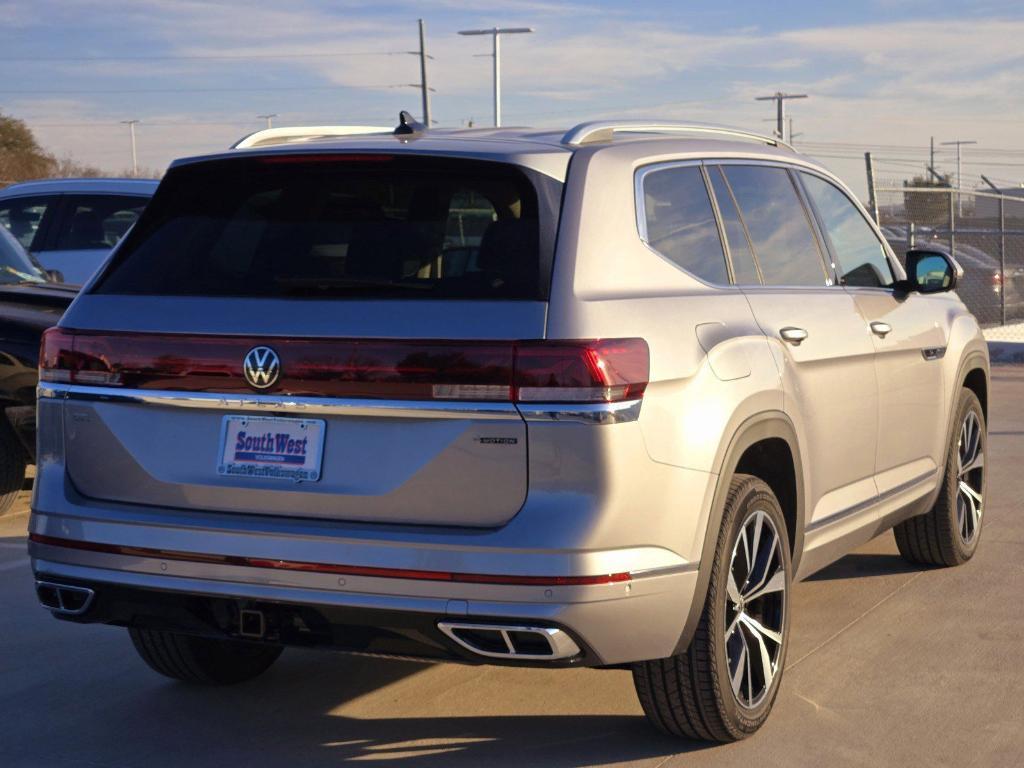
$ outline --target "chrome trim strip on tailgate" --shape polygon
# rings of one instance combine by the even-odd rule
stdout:
[[[610,403],[578,404],[565,403],[555,404],[528,403],[517,406],[510,402],[485,402],[382,400],[317,397],[294,397],[285,395],[235,394],[157,390],[121,389],[52,382],[40,382],[37,389],[38,398],[102,402],[116,402],[199,409],[268,412],[284,412],[308,415],[365,416],[403,418],[431,418],[513,420],[524,418],[528,421],[551,422],[573,422],[602,425],[637,421],[642,400]]]
[[[502,403],[443,401],[420,401],[353,399],[318,397],[294,397],[285,395],[233,394],[158,390],[120,389],[48,382],[41,382],[38,387],[38,397],[86,401],[116,402],[199,409],[317,414],[343,416],[368,416],[402,418],[429,418],[519,420],[520,416],[513,403]]]

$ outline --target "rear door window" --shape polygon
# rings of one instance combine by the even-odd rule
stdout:
[[[233,158],[173,168],[95,291],[99,293],[244,296],[394,298],[541,299],[547,296],[561,184],[547,177],[505,164],[449,158],[378,155],[292,155]]]
[[[147,203],[147,198],[137,196],[97,194],[70,194],[64,196],[64,206],[63,221],[52,248],[54,250],[83,250],[110,249],[116,244],[138,218]]]
[[[788,171],[784,168],[768,166],[725,165],[723,169],[746,225],[766,285],[822,286],[828,284],[827,273],[811,223]]]
[[[720,167],[709,167],[708,171],[723,224],[733,268],[735,282],[740,285],[761,283],[749,238],[739,213],[732,193]]]
[[[729,284],[729,278],[719,231],[706,185],[699,166],[669,166],[648,171],[642,177],[643,215],[646,243],[681,268],[710,283]]]
[[[846,194],[834,185],[818,176],[806,173],[801,174],[805,188],[818,213],[839,267],[842,281],[845,285],[867,287],[887,287],[893,283],[894,277],[883,245],[871,226]]]
[[[58,196],[38,196],[8,199],[0,201],[0,223],[16,238],[24,249],[35,252],[42,249],[47,224],[52,216]]]

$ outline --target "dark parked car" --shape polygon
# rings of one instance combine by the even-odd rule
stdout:
[[[38,353],[42,331],[56,324],[76,294],[78,289],[56,282],[4,227],[0,227],[0,406],[3,410],[0,420],[0,514],[8,510],[24,482],[26,465],[35,461],[35,421]]]

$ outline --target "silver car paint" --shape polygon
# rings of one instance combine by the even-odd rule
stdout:
[[[254,572],[241,568],[117,556],[31,544],[37,572],[190,592],[402,609],[442,614],[558,621],[585,639],[603,664],[669,656],[681,645],[704,596],[698,584],[737,451],[754,435],[782,437],[792,448],[799,474],[794,561],[804,577],[902,518],[926,510],[935,494],[950,430],[951,404],[968,368],[988,369],[987,351],[976,323],[955,295],[914,296],[896,303],[889,292],[841,288],[712,287],[675,267],[643,243],[638,231],[634,181],[639,168],[662,162],[734,161],[780,163],[834,177],[795,153],[736,142],[638,137],[568,149],[547,133],[518,137],[512,130],[461,139],[458,134],[408,142],[377,136],[309,144],[354,151],[390,150],[452,154],[523,163],[566,180],[550,301],[545,305],[411,306],[381,302],[331,308],[310,303],[300,319],[282,303],[240,319],[230,301],[79,296],[62,325],[93,329],[326,336],[522,338],[644,337],[651,350],[651,381],[640,408],[621,418],[565,418],[564,407],[540,405],[499,424],[529,437],[522,471],[526,488],[509,481],[495,507],[488,501],[493,476],[474,472],[461,478],[454,508],[416,504],[414,478],[398,454],[390,467],[364,467],[370,485],[395,472],[405,484],[392,488],[403,509],[348,505],[363,512],[332,515],[327,502],[300,489],[263,501],[189,462],[168,468],[145,442],[146,431],[160,439],[210,433],[205,414],[190,406],[103,402],[76,388],[41,388],[38,474],[30,530],[40,534],[174,550],[377,566],[504,574],[576,575],[630,571],[631,584],[550,588],[414,582],[396,579]],[[457,442],[495,421],[433,416],[424,421]],[[408,467],[433,453],[431,467],[444,472],[444,450],[424,444],[409,448]],[[805,327],[810,337],[799,347],[783,342],[778,333],[783,326]],[[892,334],[878,341],[868,327],[876,319],[892,324]],[[99,449],[119,458],[109,471],[88,454]],[[357,430],[358,417],[339,416],[332,428]],[[925,361],[921,347],[946,347],[941,359]],[[396,435],[412,422],[397,420]]]

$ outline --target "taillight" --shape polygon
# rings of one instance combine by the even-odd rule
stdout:
[[[77,335],[60,328],[54,327],[45,331],[42,338],[39,360],[39,379],[43,381],[73,383],[97,386],[120,386],[122,382],[121,374],[112,368],[108,355],[97,354],[95,350],[76,350]]]
[[[280,358],[280,378],[271,386],[257,391],[292,395],[411,400],[469,400],[493,402],[547,402],[600,403],[637,399],[643,396],[649,377],[649,351],[644,339],[497,342],[286,339],[252,339],[222,336],[190,336],[179,334],[109,334],[53,328],[45,332],[40,353],[39,380],[97,386],[234,393],[254,393],[244,376],[243,361],[248,351],[259,344],[271,347]]]
[[[588,403],[615,402],[641,398],[649,380],[649,349],[644,339],[629,338],[586,341],[555,341],[521,342],[516,346],[515,381],[515,400],[522,402],[577,402]]]

